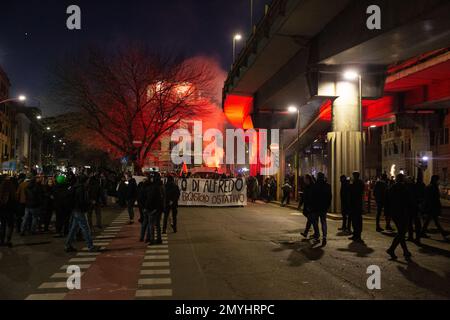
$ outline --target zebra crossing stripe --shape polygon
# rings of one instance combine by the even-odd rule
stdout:
[[[87,262],[92,262],[96,261],[96,257],[90,257],[86,258],[73,258],[69,260],[69,263]]]
[[[138,281],[138,285],[140,286],[151,285],[168,285],[172,283],[172,280],[169,278],[156,278],[152,279],[141,279]]]
[[[47,293],[43,294],[32,294],[28,296],[25,300],[62,300],[65,298],[66,294],[64,293]]]
[[[148,275],[170,275],[170,270],[168,269],[163,269],[159,270],[141,270],[140,274],[143,276]]]
[[[169,255],[152,255],[150,256],[146,256],[144,260],[167,260],[169,259]]]
[[[46,282],[42,284],[37,288],[40,289],[59,289],[63,288],[67,289],[67,282]]]
[[[170,265],[170,263],[168,262],[144,262],[142,266],[145,267],[169,267]]]
[[[81,270],[85,269],[89,269],[91,265],[89,264],[77,264],[76,266],[80,268]],[[67,270],[69,266],[70,265],[64,265],[59,269],[62,270]]]
[[[59,279],[63,278],[61,279],[67,278],[73,274],[65,273],[56,273],[51,276],[51,279]],[[81,275],[82,277],[84,274],[84,272],[82,272]]]
[[[136,293],[136,297],[139,298],[154,298],[171,297],[172,295],[173,294],[171,289],[153,289],[149,290],[137,290]]]

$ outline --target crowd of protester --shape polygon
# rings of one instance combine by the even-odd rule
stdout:
[[[135,207],[136,203],[139,210],[139,221],[142,225],[141,232],[141,241],[145,240],[151,244],[161,243],[161,219],[164,215],[163,226],[163,233],[167,232],[167,227],[170,213],[172,213],[172,228],[175,233],[177,228],[178,199],[181,194],[172,175],[164,176],[165,184],[159,173],[154,172],[147,174],[138,185],[131,173],[119,174],[107,172],[93,172],[81,171],[77,174],[69,173],[46,176],[34,174],[20,174],[16,176],[0,175],[0,246],[12,247],[14,233],[21,237],[32,236],[40,234],[53,234],[55,238],[65,238],[65,251],[70,252],[76,251],[74,244],[77,239],[83,238],[89,251],[99,251],[98,247],[94,246],[92,236],[97,230],[103,229],[103,208],[108,205],[108,198],[116,198],[118,205],[128,210],[130,224],[135,223]]]

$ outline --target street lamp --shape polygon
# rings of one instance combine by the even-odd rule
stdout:
[[[49,131],[52,129],[49,127],[47,127],[46,130]]]
[[[14,98],[10,98],[2,101],[0,101],[0,104],[7,103],[5,102],[18,101],[23,102],[27,100],[26,96],[22,95],[19,96]]]
[[[298,130],[297,135],[297,142],[298,144],[297,155],[296,176],[297,174],[296,181],[296,194],[297,192],[296,198],[300,197],[299,196],[299,180],[298,182],[300,175],[300,109],[296,106],[291,104],[288,108],[288,112],[293,114],[297,112],[297,126]]]
[[[42,118],[42,116],[41,115],[37,115],[36,118],[37,120],[41,120]]]
[[[242,35],[240,34],[235,34],[233,38],[233,64],[234,64],[236,57],[236,42],[242,40]]]

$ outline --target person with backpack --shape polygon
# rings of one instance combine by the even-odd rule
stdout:
[[[163,234],[167,234],[167,228],[168,220],[171,210],[172,212],[172,228],[175,234],[177,231],[177,223],[178,207],[178,203],[180,196],[180,190],[177,184],[176,184],[173,176],[169,176],[167,179],[167,182],[165,186],[165,200],[164,213],[163,230]]]
[[[82,229],[81,230],[89,252],[96,252],[100,249],[94,246],[91,234],[86,216],[89,209],[90,201],[88,191],[86,186],[88,178],[84,175],[80,175],[73,186],[69,189],[72,207],[72,221],[69,233],[65,243],[65,252],[74,252],[78,251],[73,246],[77,233],[78,229]]]

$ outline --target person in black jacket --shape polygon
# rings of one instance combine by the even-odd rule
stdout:
[[[46,183],[43,187],[43,207],[42,205],[43,215],[42,213],[43,220],[42,222],[44,226],[44,232],[48,232],[49,230],[49,226],[52,219],[54,207],[54,181],[53,177],[49,177],[46,182]]]
[[[56,219],[55,224],[56,234],[55,238],[63,238],[68,234],[69,230],[69,225],[71,213],[71,206],[69,190],[69,186],[67,180],[65,176],[58,176],[56,179],[56,185],[53,192],[54,199],[53,204],[54,206]]]
[[[313,196],[312,192],[314,184],[314,180],[311,176],[307,174],[304,178],[304,183],[302,196],[299,205],[299,210],[303,205],[303,214],[307,219],[306,226],[304,232],[300,234],[307,239],[310,230],[313,225],[314,228],[314,234],[313,238],[318,240],[320,236],[318,226],[315,222],[313,211]]]
[[[175,234],[177,231],[177,223],[178,207],[178,203],[180,196],[180,190],[177,184],[176,184],[173,176],[169,176],[165,185],[165,200],[164,213],[163,230],[163,234],[167,234],[167,226],[169,215],[172,210],[172,228]]]
[[[353,175],[352,183],[350,186],[350,213],[353,229],[353,236],[348,239],[357,242],[362,242],[361,233],[362,235],[363,221],[362,217],[363,211],[363,200],[365,187],[364,183],[360,178],[360,172],[355,172],[351,175]]]
[[[411,258],[411,254],[408,249],[405,239],[406,234],[408,229],[410,204],[412,196],[405,182],[405,178],[403,174],[399,174],[396,179],[396,183],[388,189],[388,194],[386,207],[396,226],[398,231],[396,236],[393,241],[391,247],[387,251],[393,260],[397,259],[395,252],[396,248],[401,245],[404,255],[407,260]]]
[[[133,224],[134,222],[134,215],[135,217],[134,208],[137,197],[137,184],[135,179],[133,178],[131,173],[127,173],[126,177],[126,181],[125,184],[127,185],[126,192],[126,203],[127,205],[130,222],[128,223]]]
[[[422,230],[421,219],[420,220],[421,210],[423,207],[423,203],[425,195],[425,190],[426,186],[423,182],[423,175],[420,169],[419,172],[416,183],[412,178],[409,179],[407,184],[411,197],[409,213],[408,230],[408,241],[414,242],[420,246],[420,238]]]
[[[148,185],[145,189],[144,204],[145,202],[145,213],[149,222],[148,231],[148,241],[152,245],[158,244],[162,244],[161,223],[161,215],[163,208],[163,194],[161,184],[161,179],[159,173],[154,173],[150,176]],[[155,232],[156,234],[156,241],[155,238]]]
[[[12,237],[14,228],[15,220],[14,211],[16,204],[16,190],[17,188],[12,178],[7,177],[3,176],[0,183],[0,246],[5,246],[12,247]]]
[[[377,181],[374,188],[374,196],[376,203],[377,208],[376,225],[376,231],[379,232],[383,232],[384,230],[381,226],[381,218],[384,208],[385,210],[385,205],[388,187],[388,178],[386,174],[383,174],[380,180]]]
[[[325,247],[327,243],[327,216],[328,210],[331,206],[332,196],[331,186],[325,180],[325,175],[322,173],[318,173],[317,177],[317,181],[314,185],[312,191],[312,210],[314,213],[315,220],[315,224],[318,224],[319,219],[321,224],[322,230],[322,246]]]
[[[348,178],[344,175],[340,177],[341,187],[340,193],[341,205],[341,212],[343,220],[342,222],[342,226],[339,230],[344,231],[342,232],[347,233],[351,234],[351,225],[350,212],[349,214],[350,208],[350,184]]]
[[[440,177],[436,175],[434,175],[431,180],[430,185],[426,187],[425,192],[425,196],[424,213],[426,217],[422,231],[421,238],[430,238],[427,234],[429,224],[433,220],[436,226],[441,233],[444,240],[448,240],[447,237],[450,234],[444,230],[441,225],[439,219],[442,209],[440,197],[439,183]]]
[[[30,218],[32,220],[31,225],[31,233],[35,235],[39,222],[39,218],[40,210],[43,200],[43,196],[42,187],[40,183],[38,183],[36,177],[33,177],[30,181],[28,185],[25,190],[25,196],[26,200],[25,205],[25,215],[22,222],[21,231],[21,235],[23,236],[27,230],[27,226]]]
[[[88,187],[88,192],[89,196],[90,204],[88,212],[88,222],[90,227],[93,232],[94,229],[93,221],[92,219],[93,213],[95,210],[96,220],[96,226],[99,230],[103,228],[102,223],[102,214],[101,210],[102,206],[103,191],[101,187],[100,179],[98,175],[94,175],[89,178],[87,189]]]
[[[72,222],[69,233],[66,240],[65,245],[65,252],[73,252],[78,251],[73,247],[73,243],[79,228],[80,229],[86,242],[87,247],[90,252],[95,252],[100,249],[94,246],[86,215],[89,209],[90,203],[89,196],[87,188],[87,184],[88,178],[82,174],[78,178],[74,186],[69,189],[72,208]]]

